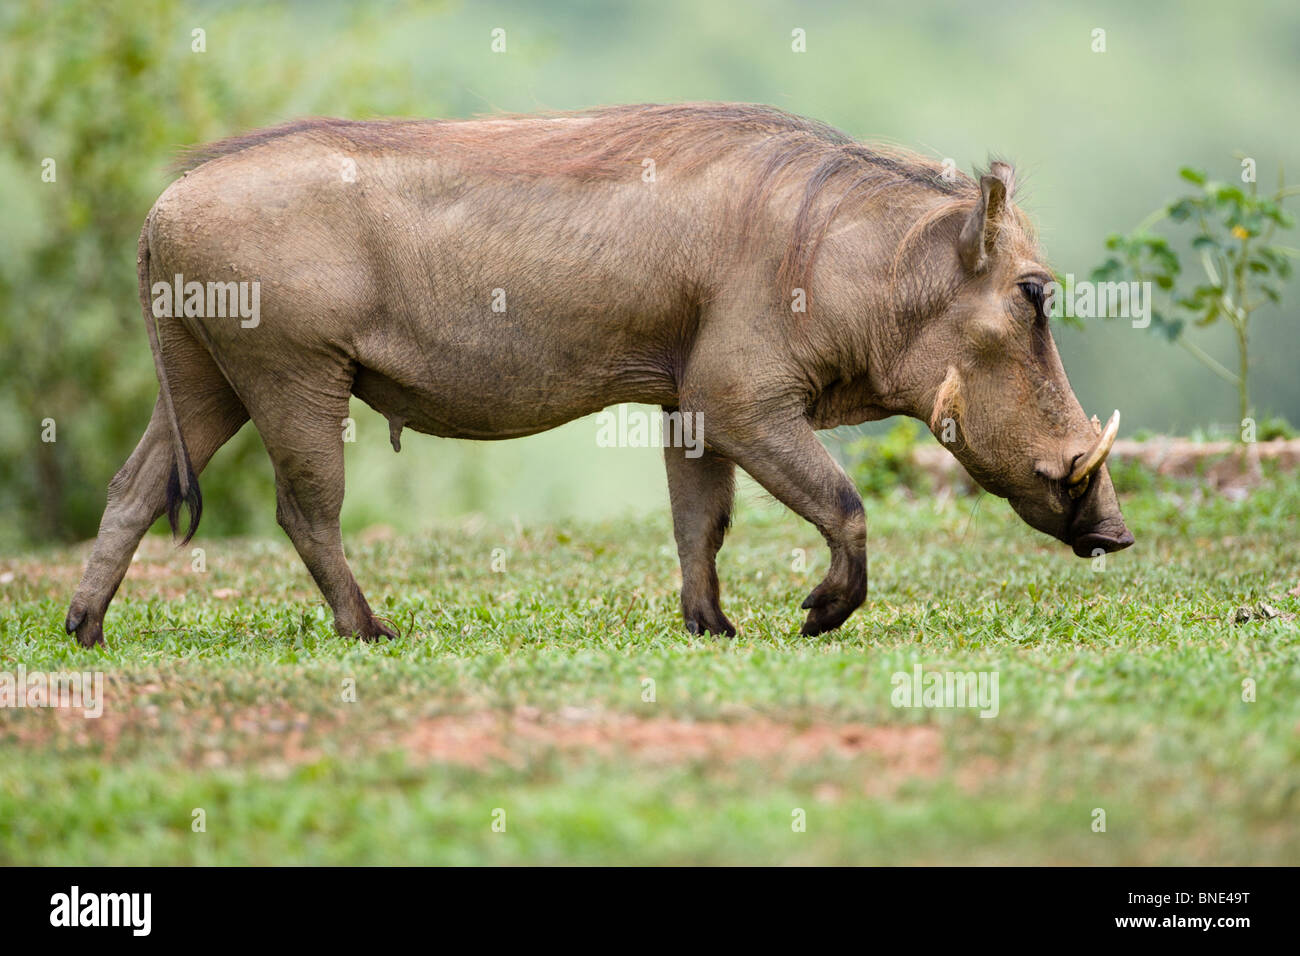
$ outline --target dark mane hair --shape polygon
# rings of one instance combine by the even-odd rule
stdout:
[[[876,201],[898,211],[891,213],[903,237],[895,257],[895,278],[902,252],[929,227],[974,207],[980,191],[975,179],[907,150],[861,144],[834,127],[763,105],[716,103],[600,107],[583,111],[483,116],[472,120],[348,120],[324,118],[301,119],[184,150],[173,168],[178,172],[191,170],[209,161],[296,134],[343,139],[359,149],[431,148],[473,151],[474,170],[527,179],[561,176],[592,181],[639,175],[645,158],[654,158],[657,167],[678,177],[730,156],[744,181],[739,235],[751,235],[775,189],[793,184],[800,197],[787,247],[775,279],[779,289],[809,288],[817,254],[830,224],[845,205]],[[508,123],[510,136],[500,135]]]

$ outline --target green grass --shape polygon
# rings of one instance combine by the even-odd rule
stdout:
[[[678,620],[675,555],[668,520],[522,528],[471,520],[424,536],[350,540],[350,558],[373,605],[405,633],[399,640],[366,646],[335,636],[316,590],[286,541],[205,540],[207,572],[191,571],[191,554],[151,535],[108,615],[108,649],[82,651],[59,627],[85,551],[55,551],[0,560],[0,670],[103,670],[109,698],[102,719],[46,710],[0,708],[0,863],[1154,863],[1300,863],[1300,600],[1288,593],[1300,580],[1300,487],[1280,478],[1238,503],[1183,488],[1150,489],[1123,502],[1139,543],[1097,569],[1023,526],[999,500],[870,501],[870,601],[840,633],[803,639],[798,605],[828,564],[818,534],[781,508],[757,499],[743,502],[720,561],[725,608],[742,633],[735,641],[687,636]],[[997,671],[999,714],[891,706],[891,676],[920,662],[926,669]],[[1280,614],[1236,624],[1235,611],[1265,602]],[[807,549],[810,571],[791,570],[795,548]],[[846,747],[801,746],[822,732]],[[1106,832],[1092,831],[1094,808],[1106,810]],[[206,833],[190,829],[194,809],[205,811]],[[1257,701],[1242,701],[1244,679],[1257,683]],[[806,831],[791,829],[795,809],[806,812]],[[505,570],[492,570],[494,549],[504,549]],[[505,810],[505,832],[492,829],[496,809]]]

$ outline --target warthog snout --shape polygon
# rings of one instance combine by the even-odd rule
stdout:
[[[1114,552],[1131,546],[1135,541],[1124,521],[1106,465],[1118,431],[1120,416],[1116,410],[1104,428],[1094,415],[1090,429],[1085,425],[1077,429],[1073,439],[1055,453],[1038,459],[1034,467],[1035,484],[1031,488],[1009,494],[1012,506],[1029,524],[1069,545],[1078,557],[1093,557],[1098,552]]]
[[[1124,549],[1134,544],[1134,537],[1125,525],[1105,464],[1118,432],[1120,413],[1116,409],[1103,430],[1095,416],[1091,419],[1098,434],[1095,444],[1075,459],[1065,482],[1067,494],[1075,504],[1066,539],[1078,557],[1090,557],[1099,551],[1107,553]]]
[[[1078,557],[1093,557],[1098,550],[1107,553],[1122,550],[1132,545],[1135,539],[1126,526],[1117,506],[1097,517],[1093,510],[1081,509],[1071,526],[1068,542]],[[1083,500],[1099,497],[1094,491]],[[1113,500],[1113,489],[1109,494]]]

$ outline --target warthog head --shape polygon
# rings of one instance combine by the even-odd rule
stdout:
[[[980,198],[962,226],[956,242],[956,284],[945,309],[916,336],[904,360],[921,366],[912,373],[933,384],[933,397],[927,409],[930,427],[986,491],[1008,499],[1015,511],[1030,525],[1067,543],[1080,557],[1127,548],[1134,540],[1124,522],[1105,463],[1118,429],[1118,411],[1104,427],[1085,413],[1070,387],[1048,326],[1045,289],[1054,276],[1043,264],[1027,220],[1010,203],[1015,174],[1009,165],[996,162],[980,182]]]

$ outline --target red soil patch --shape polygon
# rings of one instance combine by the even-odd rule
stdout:
[[[850,724],[793,725],[755,716],[738,722],[685,720],[667,717],[644,718],[632,715],[568,709],[555,716],[544,716],[529,707],[505,715],[485,711],[423,719],[400,737],[399,745],[417,759],[481,767],[497,762],[516,765],[543,752],[558,751],[567,755],[630,756],[643,763],[766,761],[786,765],[811,762],[826,757],[845,759],[874,758],[899,773],[930,777],[939,774],[943,762],[940,731],[930,726],[884,727]]]
[[[888,789],[905,778],[939,776],[945,761],[940,730],[932,726],[876,726],[835,723],[787,723],[756,715],[733,721],[653,717],[568,707],[549,715],[528,706],[509,711],[481,710],[419,718],[408,724],[371,723],[364,711],[354,714],[346,706],[331,713],[310,715],[274,703],[216,713],[206,707],[188,708],[179,700],[150,702],[161,688],[155,685],[128,687],[106,680],[104,713],[97,719],[85,719],[78,710],[0,710],[0,739],[19,747],[49,751],[88,750],[104,760],[131,759],[162,744],[187,766],[290,766],[313,762],[325,753],[358,757],[386,750],[402,750],[413,765],[444,764],[483,770],[499,765],[517,768],[553,754],[570,761],[592,757],[663,766],[704,762],[721,765],[750,760],[785,770],[822,760],[861,761],[871,766],[873,783]]]

